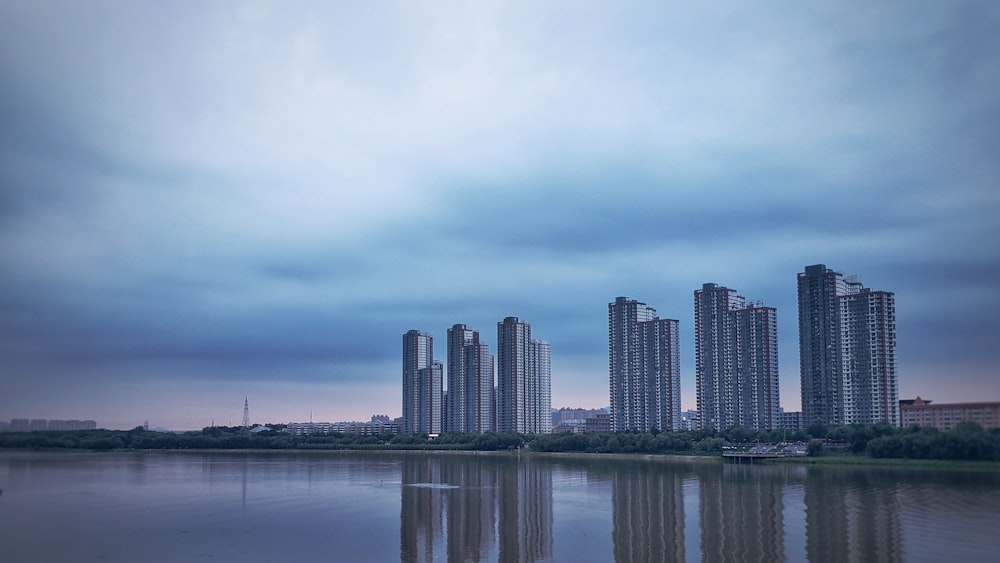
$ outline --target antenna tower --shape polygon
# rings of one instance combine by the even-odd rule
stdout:
[[[243,418],[242,425],[244,429],[249,428],[249,415],[248,400],[248,396],[247,396],[244,403]]]

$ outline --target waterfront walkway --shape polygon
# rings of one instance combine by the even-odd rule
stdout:
[[[793,457],[802,457],[806,456],[806,444],[802,442],[795,442],[791,443],[780,443],[758,444],[748,449],[724,449],[722,456],[724,461],[738,464],[747,463],[752,464],[754,460]]]

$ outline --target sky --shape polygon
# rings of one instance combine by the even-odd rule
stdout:
[[[61,2],[0,0],[0,418],[95,419],[100,427],[196,429],[213,424],[240,424],[248,396],[252,422],[367,420],[375,413],[401,416],[401,340],[410,328],[434,334],[436,358],[444,359],[447,327],[463,322],[480,331],[495,353],[496,322],[513,315],[531,322],[533,337],[552,343],[552,407],[608,406],[607,305],[619,295],[637,299],[680,321],[682,407],[695,409],[693,291],[710,281],[777,308],[781,402],[786,411],[800,409],[795,275],[813,263],[860,276],[867,287],[896,293],[899,395],[945,402],[1000,400],[1000,376],[993,352],[1000,330],[1000,6],[993,1],[836,2]]]

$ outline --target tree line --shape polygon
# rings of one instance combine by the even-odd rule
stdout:
[[[406,434],[365,435],[334,433],[329,434],[297,435],[284,432],[282,425],[277,425],[275,430],[252,432],[242,427],[211,426],[198,431],[180,432],[147,431],[140,426],[128,431],[106,430],[9,432],[0,433],[0,448],[117,450],[140,449],[251,449],[272,450],[291,449],[310,450],[314,449],[389,450],[423,449],[496,451],[520,447],[529,437],[517,433],[446,434],[429,441],[428,435]]]
[[[207,427],[199,431],[169,433],[144,430],[141,426],[127,431],[106,430],[15,432],[0,433],[0,448],[117,450],[138,449],[248,449],[275,450],[285,449],[416,450],[461,450],[494,451],[514,449],[527,445],[533,451],[558,452],[717,455],[726,447],[739,447],[757,443],[807,442],[809,456],[836,454],[888,458],[1000,461],[1000,430],[986,431],[976,423],[964,422],[951,431],[940,431],[932,427],[900,428],[885,424],[827,427],[818,423],[804,430],[788,431],[780,430],[758,431],[735,427],[725,431],[705,430],[681,431],[565,433],[532,436],[509,432],[475,434],[447,433],[431,438],[426,435],[412,434],[362,436],[357,434],[295,435],[284,432],[280,425],[274,430],[251,432],[241,427]]]

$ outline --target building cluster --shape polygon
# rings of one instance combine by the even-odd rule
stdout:
[[[697,406],[703,422],[710,428],[726,429],[736,426],[757,430],[770,429],[776,427],[779,399],[776,309],[763,306],[760,302],[748,304],[745,298],[734,290],[708,283],[694,293],[696,361]]]
[[[37,419],[15,418],[10,421],[10,426],[9,431],[14,432],[59,431],[94,430],[98,427],[94,420],[79,420]]]
[[[284,432],[296,435],[309,435],[320,434],[324,435],[337,433],[369,436],[387,434],[398,434],[400,430],[400,419],[391,419],[385,415],[373,415],[369,422],[346,421],[342,422],[291,422],[286,425]]]
[[[855,276],[846,276],[820,264],[806,267],[797,277],[798,293],[801,399],[803,424],[807,426],[816,423],[831,425],[888,423],[899,426],[898,382],[895,353],[896,346],[895,302],[893,293],[865,288]]]
[[[645,303],[619,296],[609,307],[610,428],[615,432],[633,430],[647,432],[653,429],[672,430],[679,427],[680,404],[680,380],[678,320],[658,318],[656,310]]]
[[[548,433],[551,429],[551,348],[549,342],[532,339],[530,323],[515,317],[508,317],[497,323],[497,357],[492,356],[488,344],[481,341],[479,332],[463,324],[457,324],[448,329],[446,358],[447,366],[434,358],[433,335],[417,330],[410,330],[403,335],[402,390],[402,432],[436,434],[450,431],[468,433],[491,431],[512,431],[527,434]]]
[[[529,434],[557,431],[638,431],[696,429],[726,430],[738,426],[753,430],[800,429],[815,424],[832,425],[889,423],[895,425],[921,424],[947,428],[968,419],[988,428],[997,427],[997,404],[929,405],[927,400],[903,401],[901,418],[896,361],[895,294],[864,287],[857,276],[847,276],[816,263],[797,274],[801,412],[785,412],[780,406],[776,309],[746,298],[737,291],[711,282],[694,291],[695,367],[698,410],[681,412],[678,320],[660,317],[651,305],[623,296],[608,304],[609,382],[610,408],[605,412],[565,409],[551,412],[549,343],[532,339],[529,323],[510,316],[497,324],[497,357],[493,356],[478,331],[459,323],[448,330],[446,365],[434,358],[432,335],[412,329],[403,335],[403,415],[400,428],[403,433],[511,431]]]
[[[845,276],[820,264],[807,267],[797,276],[802,399],[803,413],[786,413],[780,408],[779,391],[776,309],[747,299],[735,290],[709,282],[694,292],[695,354],[698,413],[681,413],[679,356],[676,319],[660,319],[650,305],[621,296],[609,305],[609,346],[610,426],[612,431],[699,428],[724,430],[736,426],[757,430],[808,426],[816,422],[831,425],[887,422],[899,426],[898,387],[895,358],[896,336],[894,294],[865,288],[855,276]]]
[[[588,424],[601,424],[595,420],[599,417],[608,418],[608,410],[603,408],[597,409],[570,408],[564,407],[557,410],[553,409],[551,417],[551,424],[554,432],[574,432],[578,433],[587,431],[588,421],[594,421]]]

